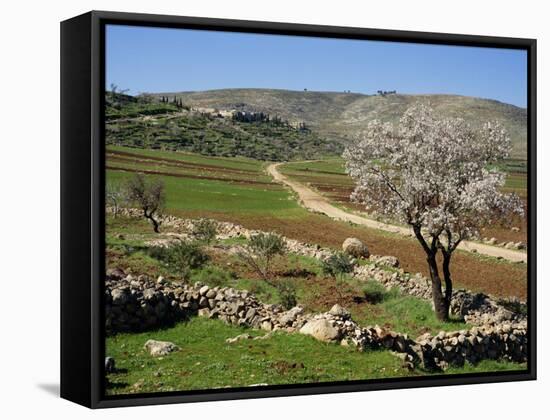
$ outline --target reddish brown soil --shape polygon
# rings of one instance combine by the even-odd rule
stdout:
[[[334,178],[323,181],[323,178],[315,177],[293,177],[297,180],[304,183],[308,182],[310,186],[320,192],[331,200],[349,209],[359,211],[366,211],[364,206],[350,200],[350,196],[353,190],[353,186],[341,184],[341,185],[334,183]],[[494,237],[500,242],[522,242],[527,243],[527,218],[523,218],[516,216],[512,220],[510,225],[495,224],[482,229],[481,233],[481,237],[491,238]],[[524,208],[525,214],[527,214],[527,204],[525,201]],[[511,227],[517,227],[521,230],[517,231],[511,230]]]
[[[113,165],[107,164],[106,169],[126,172],[137,173],[175,177],[181,178],[194,179],[210,180],[241,184],[248,185],[262,185],[263,188],[280,188],[275,184],[268,182],[258,181],[224,177],[205,176],[188,174],[175,173],[152,170],[134,169],[119,167]]]
[[[179,166],[183,166],[196,169],[201,169],[227,172],[242,173],[247,173],[257,175],[257,171],[255,170],[239,169],[229,168],[222,166],[194,163],[181,160],[161,157],[149,156],[137,153],[117,151],[109,151],[106,153],[107,157],[115,157],[124,158],[122,157],[133,158],[129,160],[138,160],[140,161],[145,160],[174,165]]]
[[[264,216],[237,215],[220,213],[194,212],[177,212],[181,217],[210,217],[222,220],[238,223],[248,228],[279,232],[287,237],[297,239],[305,242],[316,243],[338,249],[347,237],[356,237],[364,241],[369,247],[371,253],[379,255],[393,255],[397,257],[406,271],[414,273],[419,272],[428,275],[427,264],[419,244],[413,238],[402,238],[369,229],[331,220],[326,216],[311,214],[304,218],[295,219]],[[515,296],[521,299],[526,299],[527,293],[527,275],[526,264],[516,264],[486,260],[478,256],[461,252],[457,252],[453,258],[451,269],[456,287],[463,287],[476,291],[480,291],[503,297]]]

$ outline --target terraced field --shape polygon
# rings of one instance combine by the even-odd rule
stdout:
[[[210,217],[218,220],[235,222],[249,228],[278,232],[288,237],[339,249],[346,237],[357,237],[367,243],[372,253],[380,255],[396,255],[406,271],[427,273],[425,259],[415,240],[371,229],[332,220],[325,216],[311,213],[300,207],[292,194],[279,184],[272,183],[265,171],[265,163],[253,159],[209,157],[183,152],[167,152],[115,146],[108,146],[107,151],[107,179],[112,182],[120,182],[138,171],[162,179],[166,185],[168,213],[184,217]],[[458,252],[453,263],[453,275],[457,286],[502,296],[526,297],[526,264],[514,264],[464,253]],[[338,166],[338,160],[320,163],[292,164],[293,171],[299,176],[304,173],[309,180],[329,188],[340,188],[346,180]]]
[[[345,172],[343,159],[338,158],[324,160],[300,162],[292,162],[279,166],[280,172],[292,179],[303,183],[316,190],[328,198],[334,204],[340,207],[354,211],[364,212],[364,207],[350,200],[350,195],[354,188],[353,180]],[[502,169],[507,172],[507,178],[503,191],[517,193],[525,202],[525,207],[527,211],[527,170],[525,161],[511,160],[502,165]],[[519,231],[512,230],[508,227],[495,226],[483,229],[482,236],[490,238],[494,237],[499,241],[506,242],[511,241],[516,242],[520,241],[527,243],[527,222],[525,218],[516,217],[512,222],[512,226],[519,227]]]

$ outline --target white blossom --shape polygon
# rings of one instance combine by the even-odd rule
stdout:
[[[406,223],[421,231],[423,236],[431,239],[431,243],[447,252],[452,252],[462,240],[476,236],[482,226],[501,220],[513,213],[523,214],[522,202],[515,194],[504,194],[500,190],[505,181],[505,175],[496,168],[495,164],[510,155],[511,143],[504,128],[497,122],[486,123],[481,129],[474,129],[461,118],[436,118],[432,109],[423,105],[414,105],[406,111],[396,126],[378,121],[372,121],[367,128],[344,152],[347,173],[356,181],[356,187],[352,194],[352,199],[363,204],[371,211],[394,220]]]

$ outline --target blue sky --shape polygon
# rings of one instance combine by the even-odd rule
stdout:
[[[525,51],[487,48],[445,46],[369,41],[267,35],[191,30],[108,25],[106,32],[106,83],[108,88],[113,83],[121,89],[129,89],[129,93],[191,91],[227,88],[269,88],[322,91],[345,91],[371,94],[379,90],[396,90],[401,93],[418,94],[455,94],[494,99],[526,108],[527,94],[527,55]]]

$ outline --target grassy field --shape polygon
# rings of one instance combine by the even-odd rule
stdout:
[[[121,182],[135,172],[150,171],[150,176],[162,178],[167,188],[167,212],[183,217],[210,217],[218,220],[235,222],[249,228],[273,231],[298,240],[338,248],[347,237],[357,237],[366,242],[372,253],[379,255],[395,255],[406,271],[427,273],[425,259],[415,240],[371,229],[332,220],[325,216],[311,213],[300,207],[293,195],[282,186],[271,182],[265,172],[263,163],[252,159],[209,157],[180,152],[145,151],[140,149],[108,146],[107,151],[107,167],[120,169],[107,169],[107,179],[111,182]],[[462,252],[456,254],[453,267],[456,286],[493,294],[505,297],[510,296],[526,297],[526,266],[489,259]],[[123,157],[125,162],[120,162],[116,157]],[[330,165],[322,170],[330,170]]]
[[[322,265],[319,260],[290,253],[283,258],[275,259],[272,266],[273,276],[282,281],[290,282],[294,288],[297,302],[310,312],[326,312],[335,304],[339,304],[349,310],[356,321],[363,325],[379,325],[391,330],[403,332],[415,337],[426,332],[436,333],[442,330],[449,331],[467,328],[466,324],[454,320],[450,322],[441,322],[433,317],[433,311],[429,302],[410,296],[402,295],[396,290],[387,291],[376,281],[360,282],[347,275],[338,280],[323,273]],[[177,283],[183,281],[181,276],[150,255],[146,242],[159,237],[150,233],[150,228],[144,221],[133,219],[108,217],[109,230],[107,236],[107,267],[120,267],[126,272],[146,274],[153,278],[160,276]],[[271,284],[265,281],[245,264],[235,255],[221,251],[222,247],[244,243],[245,239],[239,240],[232,239],[217,242],[207,249],[210,260],[204,267],[192,271],[187,281],[192,283],[199,281],[212,287],[231,287],[241,290],[249,290],[265,303],[284,303],[280,291]]]
[[[188,322],[183,322],[169,328],[135,334],[119,334],[107,338],[106,353],[117,361],[117,372],[108,375],[107,394],[112,395],[118,394],[240,387],[246,387],[261,384],[267,385],[313,383],[348,380],[363,380],[432,374],[421,370],[411,372],[402,366],[402,362],[386,350],[372,350],[363,352],[333,344],[320,343],[311,337],[298,334],[276,333],[266,340],[246,340],[231,344],[224,343],[226,339],[246,332],[253,336],[264,335],[261,331],[228,325],[218,320],[194,318]],[[485,361],[478,364],[448,369],[447,374],[488,372],[525,369],[525,365],[495,361]],[[153,358],[142,348],[147,339],[171,341],[182,349],[163,357]]]

